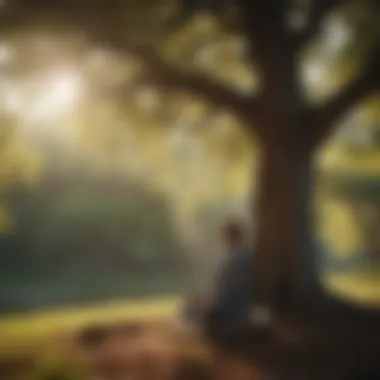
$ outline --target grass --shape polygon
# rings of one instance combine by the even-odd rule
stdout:
[[[340,297],[363,307],[374,308],[380,308],[380,270],[374,270],[370,271],[366,270],[367,271],[355,271],[339,274],[334,273],[326,275],[324,281],[327,288],[333,293]]]
[[[180,304],[180,298],[169,298],[165,299],[155,299],[140,301],[127,301],[104,303],[98,305],[81,308],[73,308],[42,311],[26,315],[15,315],[0,319],[0,355],[10,355],[17,354],[28,351],[40,342],[49,337],[66,331],[70,332],[90,324],[112,324],[122,321],[136,321],[148,323],[162,319],[168,319],[175,314]]]
[[[149,323],[162,319],[169,319],[176,314],[181,301],[180,297],[170,297],[168,298],[156,298],[144,300],[111,302],[98,304],[93,306],[44,310],[38,312],[18,315],[11,315],[0,319],[0,355],[11,355],[30,350],[37,344],[50,336],[66,331],[70,332],[90,324],[107,324],[111,325],[120,321],[137,321]],[[332,274],[324,276],[326,287],[332,292],[343,298],[366,307],[380,307],[380,271],[370,273],[357,271],[343,274]]]

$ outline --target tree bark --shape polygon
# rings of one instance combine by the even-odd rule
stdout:
[[[312,155],[307,152],[288,149],[276,150],[265,147],[261,155],[261,166],[258,174],[260,186],[258,196],[256,200],[256,210],[257,226],[255,240],[254,262],[255,280],[260,285],[260,291],[257,295],[259,303],[264,304],[276,309],[290,306],[295,302],[299,302],[299,298],[308,287],[306,282],[312,279],[313,272],[312,257],[312,232],[313,228],[312,207],[312,189],[313,167]]]
[[[257,39],[255,47],[259,64],[262,69],[263,87],[257,104],[259,111],[257,117],[260,143],[262,147],[258,181],[259,187],[256,201],[255,220],[257,227],[255,232],[254,265],[254,278],[256,282],[256,290],[255,295],[257,302],[275,310],[289,307],[298,300],[302,290],[308,287],[302,285],[311,272],[312,243],[311,239],[312,233],[312,181],[313,163],[312,150],[304,143],[308,133],[308,125],[310,120],[306,120],[302,100],[302,87],[300,82],[298,61],[289,36],[282,20],[281,14],[276,14],[277,20],[272,17],[272,22],[261,25],[262,30],[270,29],[264,36]],[[276,3],[270,3],[269,7],[271,12]]]

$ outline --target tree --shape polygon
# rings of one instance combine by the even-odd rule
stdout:
[[[61,274],[74,269],[96,271],[110,270],[126,274],[138,270],[151,268],[158,272],[172,269],[174,267],[184,269],[188,263],[187,252],[177,228],[173,222],[167,199],[156,190],[145,183],[136,180],[120,181],[110,178],[106,179],[83,173],[80,178],[73,175],[56,179],[56,173],[47,172],[40,184],[39,191],[19,192],[18,196],[14,195],[15,203],[11,209],[15,220],[15,228],[9,246],[10,257],[4,257],[4,271],[16,274],[26,267],[28,276],[49,275],[57,276],[56,269]],[[21,263],[15,272],[11,266],[15,262]]]
[[[305,288],[299,274],[306,272],[300,268],[308,267],[313,247],[312,188],[315,153],[344,114],[379,89],[380,53],[375,19],[379,12],[379,4],[375,1],[348,1],[329,0],[311,1],[269,0],[265,1],[243,0],[232,2],[186,2],[187,15],[207,11],[219,17],[222,22],[230,15],[224,29],[243,37],[246,45],[245,62],[250,71],[258,77],[258,86],[254,92],[239,92],[221,82],[202,75],[194,70],[183,70],[169,60],[159,48],[163,38],[168,38],[168,18],[175,8],[170,1],[154,2],[147,0],[138,4],[133,1],[58,1],[17,1],[17,7],[10,0],[3,10],[8,26],[48,14],[52,23],[56,19],[82,31],[97,44],[105,45],[123,54],[133,55],[144,65],[146,78],[161,90],[179,91],[198,98],[215,108],[223,108],[234,114],[246,128],[252,139],[258,139],[260,148],[259,192],[256,202],[255,215],[257,230],[255,275],[259,285],[261,302],[274,306],[285,288],[289,299],[297,299]],[[357,52],[359,57],[348,71],[356,76],[325,100],[308,101],[302,81],[302,61],[307,52],[306,47],[315,43],[328,16],[334,17],[338,11],[352,27],[355,37],[360,36]],[[231,7],[236,13],[226,12]]]
[[[368,266],[375,270],[380,263],[379,228],[380,205],[379,192],[379,175],[378,170],[379,156],[377,136],[378,132],[378,128],[370,128],[370,135],[365,143],[352,142],[342,153],[343,158],[345,158],[348,169],[338,172],[331,170],[326,174],[325,183],[329,195],[338,199],[344,204],[351,214],[360,237],[360,243],[362,252],[368,260]],[[356,165],[349,165],[353,163]]]
[[[369,260],[369,264],[373,269],[377,268],[380,261],[379,230],[379,216],[380,204],[378,194],[379,179],[375,176],[371,177],[359,175],[355,177],[347,178],[339,183],[340,188],[338,192],[342,197],[348,203],[363,237],[364,243],[364,253],[366,253]]]

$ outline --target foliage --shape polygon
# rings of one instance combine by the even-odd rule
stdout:
[[[153,266],[157,269],[168,267],[186,261],[185,250],[164,197],[142,183],[105,183],[101,181],[81,178],[73,183],[59,183],[57,188],[48,179],[44,181],[44,186],[37,194],[27,193],[18,199],[19,223],[16,227],[14,236],[15,242],[25,240],[24,249],[17,252],[18,260],[29,262],[29,271],[36,267],[46,273],[51,273],[74,267],[95,270],[132,271],[138,268]]]
[[[330,231],[336,241],[344,241],[352,246],[348,250],[365,253],[369,268],[378,262],[377,234],[378,216],[380,212],[378,195],[380,160],[377,138],[379,132],[377,120],[378,97],[373,97],[366,103],[353,126],[359,133],[342,142],[339,150],[335,149],[335,160],[325,161],[323,172],[322,186],[328,199],[325,203],[335,204],[336,212],[329,211],[325,223],[332,223],[340,215],[344,214],[340,230],[335,228]],[[341,233],[342,239],[336,238]]]
[[[33,149],[27,145],[27,143],[20,132],[18,127],[15,121],[3,115],[0,119],[0,232],[9,231],[13,225],[12,218],[8,211],[9,201],[15,188],[22,186],[33,186],[38,181],[40,170],[40,162],[39,157]]]
[[[378,175],[367,175],[360,173],[355,174],[339,174],[330,179],[330,193],[344,203],[344,207],[349,211],[353,224],[361,236],[361,250],[365,253],[369,259],[368,263],[369,267],[373,267],[379,264],[379,229],[380,204],[379,193],[380,179]]]

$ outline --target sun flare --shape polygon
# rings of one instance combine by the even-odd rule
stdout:
[[[36,96],[30,106],[29,115],[32,119],[45,120],[53,117],[60,116],[72,110],[79,100],[81,89],[82,88],[80,75],[74,71],[64,70],[54,72],[46,76],[40,83]]]

